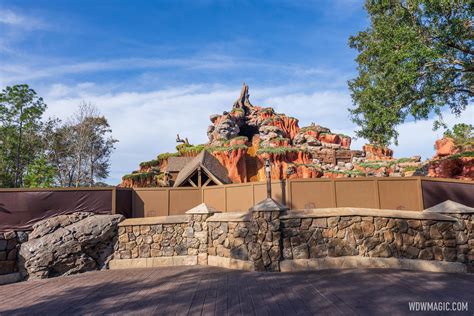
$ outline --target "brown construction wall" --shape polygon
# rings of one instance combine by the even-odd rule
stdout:
[[[302,209],[340,207],[352,207],[419,211],[448,199],[470,206],[474,207],[474,181],[438,180],[421,177],[402,177],[400,178],[349,178],[327,179],[300,179],[272,182],[272,197],[292,209]],[[266,197],[266,183],[262,182],[248,183],[206,187],[201,190],[197,188],[164,188],[136,189],[133,194],[134,217],[143,217],[181,214],[193,207],[203,202],[223,212],[240,212],[245,211]]]
[[[350,178],[328,179],[301,179],[288,181],[289,188],[288,192],[289,198],[289,202],[287,206],[293,209],[328,208],[329,207],[354,207],[384,209],[409,210],[415,210],[420,211],[423,209],[422,200],[422,195],[419,177],[412,177],[408,178]]]
[[[67,214],[75,212],[92,212],[98,214],[111,214],[113,210],[112,200],[113,190],[59,190],[52,189],[48,190],[0,190],[0,231],[19,230],[28,230],[36,222],[49,217],[63,214]]]
[[[145,217],[164,216],[181,214],[193,207],[201,203],[202,199],[202,193],[200,189],[196,188],[138,188],[133,190],[132,197],[132,201],[133,217]]]
[[[421,186],[423,191],[423,203],[426,209],[443,202],[449,200],[469,206],[474,208],[474,182],[470,181],[443,180],[437,179],[423,178]]]
[[[133,191],[132,189],[118,188],[115,191],[115,199],[112,200],[115,201],[115,213],[124,215],[127,219],[133,217],[133,210],[132,197]]]
[[[139,188],[135,189],[111,188],[20,190],[8,189],[0,190],[0,230],[17,230],[28,229],[35,222],[51,216],[79,211],[86,211],[101,214],[118,213],[128,217],[147,217],[183,214],[188,210],[203,202],[223,212],[240,212],[245,211],[266,197],[266,183],[262,182],[206,187],[201,189],[197,188]],[[300,179],[272,182],[272,197],[292,209],[303,209],[341,207],[353,207],[420,211],[449,199],[474,208],[474,181],[466,181],[420,177],[408,177],[406,178],[351,178],[329,179]]]
[[[121,214],[128,218],[133,216],[132,194],[134,190],[122,188],[109,187],[105,188],[59,188],[37,189],[0,189],[0,231],[20,230],[29,230],[34,223],[49,217],[76,212],[92,212],[96,214]]]

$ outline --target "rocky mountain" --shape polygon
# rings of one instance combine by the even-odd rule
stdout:
[[[169,157],[193,157],[205,150],[212,154],[228,170],[228,176],[233,183],[241,183],[265,180],[264,163],[267,158],[271,163],[271,179],[359,177],[364,176],[407,176],[428,174],[428,170],[439,168],[428,162],[422,162],[419,156],[408,158],[394,159],[392,150],[371,145],[366,145],[360,150],[351,150],[351,137],[333,132],[328,128],[313,123],[309,126],[300,127],[298,119],[281,113],[276,113],[273,108],[253,105],[250,101],[248,85],[244,84],[240,96],[234,103],[230,111],[225,111],[221,114],[210,115],[210,124],[207,130],[209,140],[206,144],[192,145],[187,140],[177,139],[180,144],[176,148],[177,152],[161,154],[154,160],[141,163],[140,169],[123,177],[122,187],[169,186],[173,184],[173,176],[167,171]],[[461,172],[459,178],[473,178],[471,169]],[[429,172],[434,176],[447,174],[444,172]]]

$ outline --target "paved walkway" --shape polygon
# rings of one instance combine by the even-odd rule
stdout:
[[[21,314],[29,315],[120,314],[147,315],[151,314],[174,315],[237,315],[241,314],[272,315],[304,315],[319,314],[342,315],[358,314],[362,315],[381,314],[390,315],[409,314],[408,301],[460,301],[469,303],[469,315],[474,315],[474,275],[449,274],[390,270],[329,270],[313,272],[285,273],[261,273],[236,271],[207,267],[176,267],[170,268],[100,271],[65,277],[0,286],[0,315]]]

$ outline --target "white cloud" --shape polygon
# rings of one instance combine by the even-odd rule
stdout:
[[[32,16],[23,15],[8,9],[0,9],[0,24],[3,24],[12,27],[30,30],[37,29],[43,29],[48,28],[48,24],[42,20],[36,17]]]
[[[72,114],[82,100],[94,103],[109,120],[115,137],[120,141],[113,155],[110,183],[119,183],[122,175],[136,169],[141,161],[153,159],[161,152],[174,151],[176,134],[180,133],[180,137],[187,137],[195,144],[207,142],[206,130],[209,123],[209,115],[229,109],[239,94],[240,86],[230,87],[214,85],[190,85],[145,92],[130,91],[117,93],[106,87],[98,86],[92,83],[84,83],[79,85],[69,86],[58,84],[53,85],[42,94],[49,106],[47,114],[63,118]],[[255,105],[272,106],[278,111],[299,118],[301,127],[314,122],[330,128],[335,131],[353,136],[356,127],[349,119],[347,109],[351,102],[347,91],[320,91],[312,93],[296,93],[286,86],[282,87],[251,87],[252,101]],[[401,124],[400,128],[399,146],[394,148],[396,157],[405,157],[420,154],[425,158],[434,155],[433,146],[435,139],[440,137],[442,132],[432,133],[432,120]],[[456,119],[453,115],[444,112],[445,120],[451,126],[458,121],[473,122],[474,106],[470,106],[461,118]],[[353,143],[352,149],[360,149],[366,140],[360,139]]]

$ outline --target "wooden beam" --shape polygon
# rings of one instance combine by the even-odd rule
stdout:
[[[198,170],[198,187],[200,188],[202,185],[202,174],[201,167],[199,167]]]
[[[192,178],[188,178],[188,182],[194,187],[196,188],[198,186],[190,179]]]
[[[205,187],[213,180],[210,178],[208,178],[204,184],[201,186]]]

